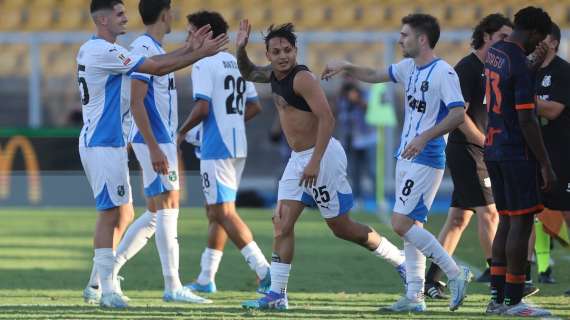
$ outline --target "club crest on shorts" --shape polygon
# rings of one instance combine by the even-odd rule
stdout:
[[[176,171],[170,171],[168,177],[168,178],[171,182],[175,182],[178,179]]]
[[[125,190],[124,185],[119,185],[117,188],[117,195],[121,197],[123,197],[125,194]]]

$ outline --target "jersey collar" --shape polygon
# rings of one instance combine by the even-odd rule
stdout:
[[[162,48],[162,46],[160,42],[158,42],[154,37],[153,38],[150,34],[146,33],[144,35],[150,38],[158,47]]]
[[[421,66],[416,66],[418,70],[422,70],[427,68],[431,66],[438,61],[442,59],[440,58],[435,58],[435,59],[428,63],[428,64]]]

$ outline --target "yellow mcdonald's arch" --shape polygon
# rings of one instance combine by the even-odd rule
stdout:
[[[39,165],[36,153],[30,141],[25,136],[13,136],[7,143],[3,149],[0,147],[0,199],[5,199],[9,197],[10,193],[10,184],[12,171],[12,167],[15,156],[18,149],[22,151],[24,160],[28,182],[28,198],[31,203],[38,203],[41,199],[41,185],[39,171]]]

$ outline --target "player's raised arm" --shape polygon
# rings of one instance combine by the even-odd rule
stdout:
[[[319,173],[320,163],[330,140],[334,129],[335,120],[325,95],[321,87],[318,79],[311,73],[307,71],[301,71],[295,77],[293,84],[293,88],[297,94],[303,97],[309,106],[312,112],[316,117],[318,122],[317,126],[317,136],[313,154],[309,162],[305,168],[300,183],[308,187],[316,185],[317,177]]]
[[[149,59],[146,59],[144,63],[139,66],[137,72],[157,75],[164,75],[188,66],[204,57],[213,55],[221,51],[225,50],[230,38],[225,34],[221,34],[215,38],[211,38],[212,34],[209,24],[199,29],[190,36],[188,42],[184,47],[167,54],[155,56]]]
[[[236,56],[240,72],[244,78],[249,81],[261,83],[269,83],[270,81],[271,70],[272,70],[270,65],[264,66],[256,66],[249,58],[246,51],[246,47],[248,42],[251,26],[246,18],[245,20],[240,21],[240,26],[236,38]]]
[[[364,82],[373,83],[381,83],[390,81],[390,77],[388,72],[362,66],[359,66],[343,60],[336,60],[330,62],[326,65],[324,70],[321,75],[321,79],[328,80],[334,76],[342,72],[346,73],[359,80]]]

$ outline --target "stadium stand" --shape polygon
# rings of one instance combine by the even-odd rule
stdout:
[[[500,12],[512,17],[513,13],[522,6],[531,4],[544,7],[558,24],[565,29],[570,28],[570,0],[502,0],[448,0],[444,1],[416,0],[403,1],[399,0],[270,0],[173,0],[174,31],[183,31],[186,27],[186,14],[201,9],[215,10],[222,13],[227,20],[231,30],[235,30],[240,19],[248,17],[254,28],[254,33],[262,32],[272,23],[277,24],[291,21],[295,23],[297,31],[343,31],[399,31],[402,16],[412,12],[424,12],[436,16],[444,30],[470,30],[482,16],[494,12]],[[92,32],[93,28],[86,0],[0,0],[0,33],[27,32]],[[367,65],[384,65],[384,47],[380,42],[370,43],[349,42],[345,40],[341,43],[311,43],[304,50],[305,63],[316,73],[323,69],[324,57],[346,59]],[[76,94],[76,76],[74,66],[78,43],[41,44],[42,83],[52,81],[51,85],[41,84],[46,89],[58,90],[53,84],[58,82],[70,94]],[[0,43],[0,82],[7,83],[13,78],[26,79],[30,74],[28,45],[24,43],[14,44]],[[463,41],[447,42],[442,40],[435,51],[453,65],[469,50],[469,40],[467,36]],[[124,0],[128,11],[129,31],[140,32],[144,27],[138,13],[138,0]],[[256,63],[266,64],[264,44],[251,43],[249,54]],[[176,73],[180,85],[186,91],[189,71]],[[175,45],[166,46],[172,50]]]
[[[524,5],[534,4],[544,7],[563,28],[570,26],[570,0],[536,0],[532,1],[510,0],[499,1],[491,0],[470,1],[466,0],[451,0],[443,2],[437,2],[426,0],[412,0],[403,5],[401,0],[331,0],[327,1],[313,0],[301,0],[297,1],[283,0],[264,1],[260,0],[185,0],[173,2],[176,29],[186,26],[186,13],[200,9],[216,10],[224,14],[231,26],[236,24],[242,17],[249,17],[255,29],[263,28],[269,21],[277,22],[293,21],[299,26],[299,30],[387,30],[399,27],[401,16],[411,12],[424,12],[436,16],[444,27],[461,28],[469,28],[484,14],[492,12],[500,12],[511,16],[516,9]],[[90,26],[87,7],[83,1],[73,0],[0,0],[0,31],[81,30],[88,30]],[[138,0],[125,0],[130,18],[130,29],[135,30],[143,27],[137,13]]]

